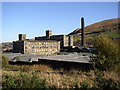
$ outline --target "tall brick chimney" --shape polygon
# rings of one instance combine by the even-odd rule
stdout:
[[[84,28],[84,18],[82,16],[81,21],[81,46],[85,46],[85,40],[84,35],[85,37]]]

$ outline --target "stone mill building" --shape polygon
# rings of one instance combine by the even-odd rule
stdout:
[[[13,52],[15,53],[30,54],[38,55],[43,54],[52,54],[58,52],[64,48],[65,47],[73,46],[73,38],[72,36],[64,35],[52,35],[52,31],[51,30],[47,30],[46,32],[46,36],[37,37],[36,36],[34,40],[30,39],[26,39],[26,34],[19,34],[18,38],[20,39],[16,41],[13,41]]]

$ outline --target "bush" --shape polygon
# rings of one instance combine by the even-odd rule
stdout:
[[[47,88],[45,80],[39,79],[39,78],[35,72],[33,72],[31,77],[26,74],[24,74],[20,73],[22,74],[18,77],[17,78],[11,75],[3,75],[3,79],[2,86],[4,88]]]
[[[120,87],[119,83],[120,84],[119,82],[114,80],[110,78],[108,79],[101,77],[97,78],[99,77],[96,77],[95,82],[97,88],[104,88],[102,89],[106,88],[106,89],[108,88],[119,89]]]
[[[2,87],[5,88],[17,88],[19,85],[18,81],[15,79],[16,78],[10,75],[3,75],[2,78],[3,76]]]
[[[96,35],[94,42],[95,42],[94,45],[95,49],[96,47],[96,51],[95,51],[98,56],[98,57],[95,61],[95,66],[100,69],[103,70],[109,70],[114,69],[115,66],[120,64],[120,53],[118,44],[116,43],[106,36],[102,34],[101,34],[97,36]]]
[[[5,67],[9,65],[9,59],[5,56],[3,54],[2,59],[2,66]]]
[[[90,85],[86,82],[85,81],[80,83],[81,87],[81,88],[86,89],[90,88]]]
[[[111,79],[104,80],[104,82],[102,82],[101,87],[102,88],[106,88],[107,89],[109,88],[112,89],[110,88],[115,89],[120,89],[119,82],[115,81],[110,78]]]
[[[103,71],[99,71],[98,69],[95,69],[95,76],[96,76],[94,80],[95,83],[94,88],[98,88],[107,89],[114,89],[112,90],[116,89],[115,90],[120,88],[120,82],[118,81],[116,81],[110,78],[108,79],[104,78],[104,74]]]

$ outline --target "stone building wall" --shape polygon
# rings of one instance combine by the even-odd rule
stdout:
[[[46,32],[46,36],[39,37],[35,37],[35,40],[56,40],[60,41],[60,47],[62,48],[66,47],[73,46],[73,36],[63,35],[52,35],[52,31],[51,30],[47,30]]]
[[[38,55],[43,54],[52,54],[56,52],[59,52],[60,50],[60,42],[59,41],[47,40],[40,41],[34,40],[23,40],[21,41],[14,41],[13,44],[13,52],[15,53],[30,54]]]
[[[13,52],[16,53],[24,53],[24,41],[13,41]]]

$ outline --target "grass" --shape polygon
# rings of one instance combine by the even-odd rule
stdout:
[[[11,67],[8,71],[8,69],[3,69],[3,72],[2,70],[3,77],[8,76],[12,77],[13,82],[15,80],[16,82],[16,77],[19,82],[21,77],[21,74],[26,75],[28,75],[25,77],[29,77],[31,78],[33,76],[32,73],[35,72],[37,76],[37,80],[41,80],[43,81],[44,79],[46,88],[73,88],[88,87],[90,88],[95,86],[96,84],[95,80],[97,76],[96,75],[94,71],[92,70],[88,72],[85,72],[77,70],[64,71],[63,69],[55,70],[54,70],[48,66],[40,65],[31,65],[33,66],[25,65],[21,66],[17,65],[11,65]],[[111,79],[117,82],[119,81],[119,78],[118,73],[114,72],[103,72],[104,74],[104,78],[108,80],[108,79],[112,78]],[[8,79],[10,78],[7,79],[3,78],[3,83],[7,83],[6,81],[12,80],[10,79],[12,78]],[[16,71],[11,68],[17,68],[17,71]],[[26,70],[21,70],[21,67],[25,69],[26,67]],[[21,80],[27,80],[28,79],[22,78]],[[30,82],[32,81],[30,81],[27,83],[32,84]],[[10,84],[12,85],[15,83]],[[26,83],[28,82],[24,81],[26,82]],[[11,83],[10,81],[9,83]]]
[[[78,84],[80,88],[80,83],[88,80],[90,81],[88,82],[91,86],[92,88],[93,84],[92,85],[93,81],[92,81],[94,78],[94,74],[91,73],[93,72],[89,72],[89,75],[91,77],[86,76],[88,75],[85,71],[84,74],[82,71],[81,74],[79,74],[75,73],[75,72],[71,74],[66,74],[68,73],[64,74],[60,74],[58,71],[54,71],[52,72],[57,72],[59,73],[55,73],[49,72],[50,73],[42,72],[36,72],[36,73],[39,77],[38,76],[38,80],[40,79],[45,80],[47,84],[49,87],[64,88],[75,88],[75,84]],[[31,72],[27,72],[13,71],[3,71],[3,76],[8,75],[8,76],[12,76],[16,78],[20,77],[21,73],[23,74],[27,74],[28,76],[32,76],[32,70]],[[3,81],[4,83],[4,80]]]
[[[119,41],[120,40],[116,38],[120,38],[120,33],[117,32],[117,31],[114,31],[110,32],[104,32],[102,33],[110,38],[114,38],[116,42],[116,40],[117,40],[119,42]],[[80,44],[81,36],[79,33],[72,36],[74,36],[74,41],[75,45],[79,45]],[[91,42],[91,40],[95,37],[93,36],[98,35],[98,33],[96,34],[91,34],[85,35],[85,38],[86,42]],[[99,32],[99,34],[100,34],[100,33]]]
[[[49,67],[51,66],[41,65],[8,65],[8,67],[4,68],[3,69],[3,70],[12,71],[16,71],[27,72],[32,71],[41,72],[39,71],[46,72],[51,72],[53,70]]]
[[[3,88],[38,88],[96,88],[109,87],[113,87],[120,88],[120,84],[119,73],[114,71],[108,72],[106,71],[102,72],[92,70],[88,72],[77,70],[71,69],[73,70],[65,71],[65,70],[61,68],[62,69],[54,69],[49,66],[45,65],[11,65],[8,63],[7,62],[7,58],[5,57],[3,57],[3,63],[4,61],[7,63],[4,63],[2,73],[2,80]],[[101,82],[101,81],[104,81],[102,85]],[[101,76],[101,72],[102,73],[103,76]],[[111,82],[113,83],[110,83]]]
[[[110,33],[104,33],[109,36],[107,37],[114,38],[120,38],[120,34],[116,32],[108,32]]]

